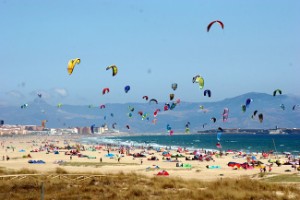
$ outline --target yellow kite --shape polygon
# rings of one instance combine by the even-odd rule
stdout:
[[[70,75],[71,75],[73,71],[76,64],[80,64],[80,60],[81,62],[80,58],[74,58],[76,59],[72,59],[68,62],[68,66],[67,70],[69,74]]]
[[[118,69],[116,65],[111,65],[107,67],[106,70],[112,69],[112,76],[114,76],[118,73]]]

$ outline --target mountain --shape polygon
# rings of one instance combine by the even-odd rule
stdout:
[[[166,127],[168,123],[175,132],[184,132],[186,123],[190,121],[190,128],[191,132],[195,132],[208,129],[215,129],[219,127],[226,128],[258,128],[265,129],[278,127],[285,128],[300,128],[300,108],[298,105],[295,110],[291,109],[295,105],[300,104],[300,97],[285,95],[281,95],[273,96],[268,94],[251,92],[235,97],[216,102],[181,102],[172,110],[164,111],[163,107],[165,103],[126,103],[122,104],[112,103],[107,103],[104,109],[97,107],[89,108],[88,105],[63,105],[59,108],[56,106],[50,105],[41,98],[37,98],[32,102],[28,103],[28,107],[23,108],[12,106],[0,106],[0,119],[4,120],[5,124],[15,124],[40,125],[42,120],[47,120],[47,127],[51,128],[66,127],[78,127],[95,125],[100,126],[106,123],[110,128],[113,123],[116,123],[116,127],[121,131],[136,133],[166,132]],[[222,116],[224,108],[229,108],[229,116],[227,121],[223,123]],[[253,100],[247,108],[243,113],[241,106],[244,105],[248,98]],[[154,119],[153,112],[157,109],[161,109],[157,116],[156,125],[151,121]],[[141,111],[148,114],[149,119],[144,119],[137,113]],[[258,116],[261,112],[264,117],[263,123],[259,123]],[[130,113],[129,106],[134,108],[131,119],[127,114]],[[214,124],[211,120],[212,116],[217,119]],[[255,117],[251,118],[255,110],[258,111]],[[285,111],[280,107],[281,103],[285,106]],[[130,125],[130,130],[127,130],[126,125]],[[202,104],[203,109],[199,109]]]

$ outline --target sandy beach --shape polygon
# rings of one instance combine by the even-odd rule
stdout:
[[[0,167],[3,169],[19,170],[24,168],[38,171],[38,173],[50,173],[55,171],[58,167],[62,168],[70,173],[77,173],[112,174],[121,172],[142,174],[151,177],[155,176],[163,170],[167,171],[170,177],[178,177],[186,179],[213,180],[219,179],[224,177],[237,178],[247,176],[257,179],[262,167],[266,166],[266,175],[287,174],[297,173],[297,170],[290,165],[284,165],[278,166],[274,163],[270,171],[268,159],[275,159],[275,155],[270,154],[264,159],[261,153],[255,156],[257,160],[263,162],[260,166],[251,166],[251,159],[249,160],[250,155],[246,155],[242,152],[223,155],[214,154],[209,156],[210,160],[186,160],[186,157],[193,158],[194,156],[193,152],[178,152],[175,150],[168,151],[163,149],[159,152],[155,150],[151,149],[150,150],[138,148],[123,151],[116,147],[107,148],[107,145],[90,145],[77,143],[76,140],[83,136],[66,136],[28,136],[6,137],[1,137],[0,160]],[[251,167],[247,169],[236,167],[229,167],[228,162],[244,163],[248,161]],[[280,162],[287,162],[289,158],[285,155],[279,155]],[[70,155],[71,150],[65,147],[74,147],[72,151],[77,151],[76,155]],[[133,154],[143,154],[147,157],[134,157]],[[30,159],[33,162],[41,160],[45,163],[29,163]],[[169,156],[163,156],[164,151],[169,152]],[[115,155],[108,158],[107,153]],[[154,157],[158,159],[150,160]]]

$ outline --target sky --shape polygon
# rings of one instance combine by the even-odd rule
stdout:
[[[44,100],[53,105],[59,103],[75,105],[98,105],[109,103],[146,102],[142,97],[146,95],[161,102],[169,102],[169,93],[175,93],[175,99],[188,102],[208,102],[217,101],[251,92],[260,92],[272,94],[275,89],[280,88],[284,94],[300,96],[300,36],[300,1],[296,0],[254,0],[250,1],[224,0],[191,0],[187,1],[171,0],[57,0],[0,0],[0,105],[20,105],[31,102],[41,93]],[[80,58],[82,62],[76,66],[71,76],[66,72],[69,59]],[[196,75],[203,76],[205,84],[201,90],[191,79]],[[224,29],[215,23],[207,33],[207,25],[216,19],[224,22]],[[112,76],[112,72],[105,67],[115,64],[119,70],[117,76]],[[202,94],[206,88],[212,91],[211,99]],[[105,86],[111,89],[108,94],[102,95],[102,90]],[[173,91],[171,87],[172,82],[178,84],[177,90]],[[126,85],[130,85],[131,89],[128,93],[123,92]]]

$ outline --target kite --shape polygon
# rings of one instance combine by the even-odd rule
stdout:
[[[224,108],[223,115],[223,122],[226,122],[228,118],[229,110],[228,108]]]
[[[169,110],[170,106],[167,102],[164,106],[164,111],[165,111]]]
[[[216,122],[216,118],[214,117],[212,117],[211,120],[214,124]]]
[[[170,107],[169,109],[172,110],[175,108],[177,104],[173,102]]]
[[[242,111],[245,112],[246,112],[246,107],[247,109],[246,105],[242,105],[241,108],[242,106]]]
[[[156,117],[157,117],[158,112],[160,112],[160,109],[156,109],[153,114],[155,118]]]
[[[104,109],[106,107],[103,103],[101,106],[100,104],[100,109]]]
[[[205,90],[204,92],[204,96],[208,95],[208,97],[211,97],[211,91],[209,90]]]
[[[254,114],[250,117],[253,119],[256,115],[258,111],[256,110],[252,113]]]
[[[102,93],[103,95],[110,92],[110,89],[108,88],[104,88],[102,91]]]
[[[245,106],[248,107],[249,107],[250,104],[253,100],[249,98],[247,99],[246,100]]]
[[[142,98],[146,100],[147,102],[148,100],[148,96],[143,96]]]
[[[158,101],[155,99],[151,99],[149,102],[149,103],[154,102],[157,104],[158,104]]]
[[[134,111],[134,107],[128,106],[128,108],[132,113]]]
[[[176,90],[178,85],[176,84],[178,83],[173,83],[171,86],[171,88],[175,91]]]
[[[124,89],[125,93],[128,93],[129,89],[130,91],[130,86],[128,84],[127,87],[126,85]]]
[[[260,123],[264,122],[263,121],[263,114],[261,112],[258,116]]]
[[[197,75],[193,77],[193,83],[198,83],[199,84],[199,88],[202,89],[203,89],[204,85],[204,81],[203,77],[199,76],[201,75]]]
[[[223,22],[219,21],[220,20],[217,20],[213,21],[210,23],[209,24],[207,27],[207,31],[208,33],[210,29],[213,24],[217,22],[218,23],[219,23],[222,29],[224,29],[224,25]]]
[[[58,103],[57,106],[57,108],[61,108],[62,107],[62,103]]]
[[[277,93],[282,94],[282,91],[280,89],[276,89],[275,91],[274,89],[273,96],[276,96]]]
[[[190,133],[190,128],[188,127],[185,128],[185,133]]]
[[[28,104],[23,104],[22,106],[21,104],[21,109],[23,109],[28,107]]]
[[[80,64],[81,60],[78,58],[74,58],[76,59],[71,59],[68,63],[68,64],[67,70],[69,74],[70,76],[73,72],[74,68],[76,64]]]
[[[173,100],[175,95],[173,93],[169,95],[170,101],[172,101]]]
[[[43,94],[39,93],[37,94],[40,99],[42,96],[42,95]]]
[[[296,107],[300,107],[298,104],[296,105],[294,105],[292,109],[293,110],[297,109],[296,108]]]
[[[285,106],[286,105],[282,104],[280,106],[282,110],[285,110]]]
[[[112,76],[114,76],[118,73],[118,69],[116,65],[111,65],[107,67],[106,70],[112,69]]]

